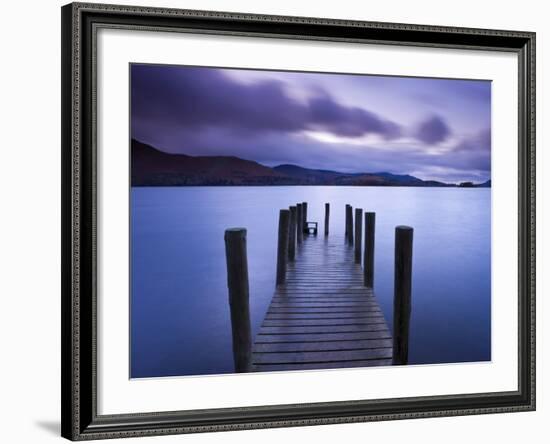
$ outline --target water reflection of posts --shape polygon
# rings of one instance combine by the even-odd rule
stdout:
[[[373,288],[374,274],[374,259],[375,237],[375,212],[365,212],[365,229],[364,252],[364,285],[367,287]]]
[[[393,330],[393,365],[406,365],[408,361],[409,335],[411,308],[412,255],[413,237],[413,228],[406,226],[397,226],[395,230],[395,263],[394,286],[394,307]]]
[[[225,241],[227,272],[227,276],[232,332],[234,365],[236,373],[248,372],[250,367],[251,353],[251,332],[249,306],[249,289],[247,259],[246,234],[246,229],[242,228],[233,228],[225,230]]]
[[[330,205],[329,203],[325,203],[325,211],[324,228],[324,232],[325,236],[328,236],[329,232],[329,221],[330,209]]]
[[[279,215],[278,237],[277,258],[277,262],[276,285],[280,285],[284,283],[286,279],[286,269],[288,254],[289,225],[290,211],[282,208]]]

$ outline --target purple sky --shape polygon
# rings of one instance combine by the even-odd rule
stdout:
[[[469,180],[480,182],[490,178],[491,160],[491,83],[487,81],[457,80],[229,69],[133,64],[131,68],[131,124],[132,137],[168,152],[195,155],[230,155],[256,161],[269,166],[290,163],[310,168],[328,169],[346,172],[390,172],[400,174],[411,174],[420,178],[456,182]]]

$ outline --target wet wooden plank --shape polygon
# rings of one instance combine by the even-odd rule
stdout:
[[[300,352],[311,351],[326,351],[375,349],[392,348],[392,339],[359,339],[361,340],[341,341],[287,342],[256,343],[252,353]]]
[[[343,303],[352,299],[356,300],[356,302],[365,303],[378,303],[374,296],[370,295],[349,294],[337,296],[333,296],[329,294],[319,295],[311,295],[297,293],[293,295],[280,295],[278,294],[273,298],[272,303],[282,303],[299,302],[303,303],[314,302],[326,302]]]
[[[334,369],[357,368],[362,368],[380,366],[392,366],[392,359],[376,359],[374,360],[346,361],[344,362],[316,363],[288,364],[258,364],[253,367],[253,371],[266,372],[275,372],[303,370],[321,370]]]
[[[391,339],[391,336],[387,330],[377,330],[379,331],[357,332],[340,333],[338,332],[328,332],[316,334],[287,334],[281,335],[270,333],[261,333],[256,336],[256,344],[266,343],[287,342],[319,342],[342,341],[368,340]]]
[[[341,350],[337,351],[317,351],[313,352],[307,351],[274,353],[252,353],[252,364],[284,364],[307,363],[323,363],[360,360],[383,359],[391,359],[391,348],[382,348],[380,349]]]
[[[278,326],[282,327],[291,326],[316,326],[320,327],[331,326],[366,326],[382,324],[385,325],[385,319],[382,317],[372,317],[352,318],[348,318],[310,319],[265,319],[262,325],[264,327],[271,327]]]
[[[265,326],[260,329],[260,333],[267,334],[296,334],[319,333],[337,333],[354,332],[377,331],[388,331],[386,324],[371,324],[369,325],[344,325],[320,326],[285,326],[279,327],[269,326]]]
[[[291,312],[296,310],[300,312],[300,309],[287,308],[281,307],[271,307],[268,312],[286,312],[290,311]],[[308,312],[314,312],[314,311],[331,313],[336,311],[331,309],[322,309],[324,308],[317,309],[313,309],[307,308],[303,310],[305,310]],[[361,310],[362,308],[360,304],[356,304],[358,305],[354,308],[344,308],[336,312],[347,312]],[[296,302],[310,302],[308,303],[317,302],[331,302],[330,300],[310,301],[303,301],[300,300]],[[345,302],[353,303],[362,302],[361,300],[346,300]],[[373,308],[365,309],[365,311],[377,311]],[[284,303],[284,300],[278,303]],[[286,301],[288,303],[290,301]]]
[[[317,319],[321,320],[328,319],[360,319],[364,318],[375,319],[382,319],[385,323],[385,320],[381,312],[362,311],[334,312],[320,312],[316,311],[310,312],[287,312],[269,311],[265,319],[268,320],[304,320]]]
[[[294,302],[291,301],[287,302],[275,302],[271,304],[270,309],[277,308],[332,308],[336,309],[343,308],[352,308],[379,309],[379,305],[375,302],[368,302],[344,301],[340,302],[338,301],[326,302],[322,301],[300,302]]]

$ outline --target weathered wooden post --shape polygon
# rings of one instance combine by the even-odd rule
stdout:
[[[345,240],[347,243],[348,236],[348,232],[349,222],[348,220],[349,218],[348,207],[351,205],[347,204],[346,204],[345,209]]]
[[[348,240],[348,210],[349,204],[346,204],[346,208],[344,211],[345,216],[344,223],[344,242],[347,242]]]
[[[362,236],[362,232],[363,210],[359,208],[355,208],[355,236],[354,253],[355,263],[361,264],[361,258]]]
[[[324,232],[325,236],[328,236],[329,232],[329,221],[330,209],[330,205],[329,203],[325,203],[325,211],[324,228]]]
[[[303,240],[303,224],[302,226],[303,220],[303,208],[301,203],[296,204],[297,210],[297,223],[296,221],[297,227],[297,244],[301,244]]]
[[[276,285],[284,284],[286,277],[286,268],[288,253],[289,225],[290,211],[286,209],[281,209],[279,216],[278,237],[277,260]]]
[[[373,288],[374,272],[374,259],[375,237],[375,212],[365,212],[365,230],[364,253],[364,285],[367,287]]]
[[[242,228],[233,228],[225,230],[225,241],[228,289],[232,331],[233,351],[235,370],[237,373],[249,371],[251,355],[251,333],[249,307],[249,291],[246,242],[246,229]]]
[[[409,335],[411,308],[411,294],[412,262],[413,228],[406,226],[397,226],[395,232],[395,263],[394,286],[393,340],[393,365],[406,365],[408,361]]]
[[[305,235],[307,232],[307,215],[308,203],[306,202],[302,202],[302,213],[303,217],[302,230]]]
[[[347,238],[349,245],[353,245],[354,236],[353,233],[353,207],[349,204],[347,207],[347,230],[346,228],[347,234]]]
[[[297,214],[297,210],[296,206],[289,206],[290,214],[289,233],[288,256],[290,261],[295,261],[296,239],[296,235],[297,219],[296,221]]]

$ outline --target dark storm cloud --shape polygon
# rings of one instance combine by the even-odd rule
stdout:
[[[368,134],[377,134],[389,140],[400,135],[400,129],[397,124],[386,120],[372,112],[361,108],[341,105],[326,93],[303,102],[292,98],[285,91],[284,86],[280,81],[268,80],[245,85],[234,81],[218,70],[210,69],[147,65],[133,65],[132,70],[132,112],[133,124],[145,120],[158,123],[158,131],[166,131],[168,123],[176,127],[224,127],[236,132],[244,131],[257,133],[266,131],[291,132],[306,130],[319,130],[346,137],[356,137]],[[150,131],[156,130],[151,126]]]
[[[458,144],[454,149],[456,151],[465,151],[486,152],[490,152],[491,146],[491,130],[487,128],[472,137],[467,138]]]
[[[271,166],[288,163],[310,168],[329,169],[345,172],[369,172],[384,171],[403,174],[413,174],[421,178],[454,181],[483,181],[491,177],[490,83],[459,80],[337,75],[216,69],[158,65],[133,65],[131,69],[131,124],[132,137],[168,152],[207,156],[218,155],[235,156]],[[378,138],[362,139],[366,135],[377,135]],[[419,115],[427,118],[416,124]],[[391,121],[381,115],[391,116]]]
[[[488,172],[491,170],[491,130],[487,128],[472,136],[465,138],[454,147],[451,154],[450,153],[449,158],[455,161],[459,160],[464,160],[472,168]]]
[[[266,130],[293,131],[300,129],[305,118],[303,106],[285,96],[278,82],[267,82],[246,86],[235,83],[223,75],[220,71],[208,69],[136,65],[132,67],[132,112],[135,117],[156,120],[164,126],[168,122],[177,126],[193,127],[202,126],[224,126],[261,132]]]
[[[451,134],[451,130],[445,121],[441,117],[437,116],[434,116],[419,125],[415,135],[421,141],[427,144],[435,144],[443,141]]]
[[[340,136],[351,137],[359,137],[367,133],[375,133],[381,135],[387,139],[392,139],[398,137],[401,133],[400,127],[395,123],[382,119],[372,112],[356,107],[347,107],[340,105],[327,95],[315,97],[309,101],[310,116],[311,116],[310,124],[322,128]]]

